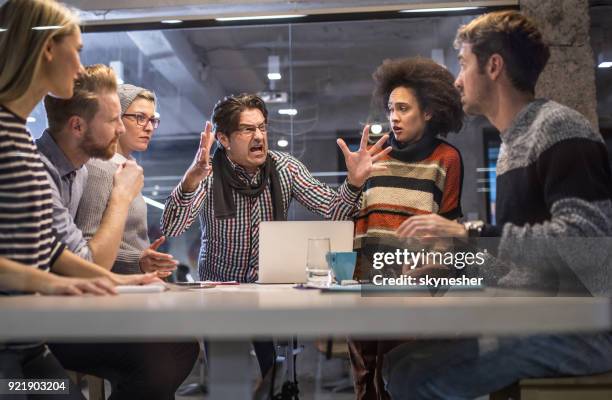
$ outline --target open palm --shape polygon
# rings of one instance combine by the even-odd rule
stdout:
[[[374,171],[380,171],[386,168],[374,164],[392,150],[390,146],[383,150],[382,148],[384,144],[388,139],[388,135],[384,135],[378,140],[374,146],[367,148],[370,128],[368,124],[363,129],[359,150],[351,152],[343,139],[338,139],[337,143],[343,153],[348,172],[348,179],[349,183],[355,186],[360,187],[364,185],[366,181]]]

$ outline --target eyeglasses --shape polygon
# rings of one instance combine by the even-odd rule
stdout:
[[[237,132],[237,133],[241,134],[245,136],[249,136],[253,137],[257,130],[258,130],[263,134],[261,135],[266,135],[267,131],[267,126],[266,122],[261,124],[257,126],[253,125],[239,125]]]
[[[153,128],[155,129],[159,126],[160,122],[160,118],[154,117],[150,117],[150,118],[143,114],[131,114],[125,113],[127,114],[123,114],[123,117],[130,117],[135,119],[137,125],[142,127],[146,127],[149,121],[150,122],[151,122]]]

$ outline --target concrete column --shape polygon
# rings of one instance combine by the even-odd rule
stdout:
[[[594,128],[598,130],[597,105],[595,83],[595,70],[593,53],[590,43],[590,19],[587,0],[520,0],[521,11],[535,20],[551,48],[551,57],[536,86],[536,96],[552,99],[577,110],[586,116],[591,122]]]

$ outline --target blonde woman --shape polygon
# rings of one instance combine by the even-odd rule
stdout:
[[[74,80],[82,70],[79,54],[82,44],[78,22],[68,9],[51,0],[8,0],[0,9],[0,123],[0,291],[39,292],[45,294],[68,294],[77,295],[87,293],[98,295],[114,294],[114,285],[147,283],[157,279],[154,274],[144,275],[117,275],[78,257],[66,249],[55,237],[51,227],[52,221],[51,189],[35,145],[25,125],[27,117],[46,94],[69,99],[73,94]],[[64,376],[57,360],[47,354],[46,348],[42,343],[28,344],[0,343],[0,378],[20,377],[47,378]],[[70,390],[70,398],[81,398],[77,390]]]

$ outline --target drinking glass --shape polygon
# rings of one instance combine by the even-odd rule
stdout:
[[[330,286],[332,281],[332,272],[329,264],[330,242],[330,238],[308,238],[307,257],[306,267],[307,277],[307,283],[312,286],[325,287]]]

